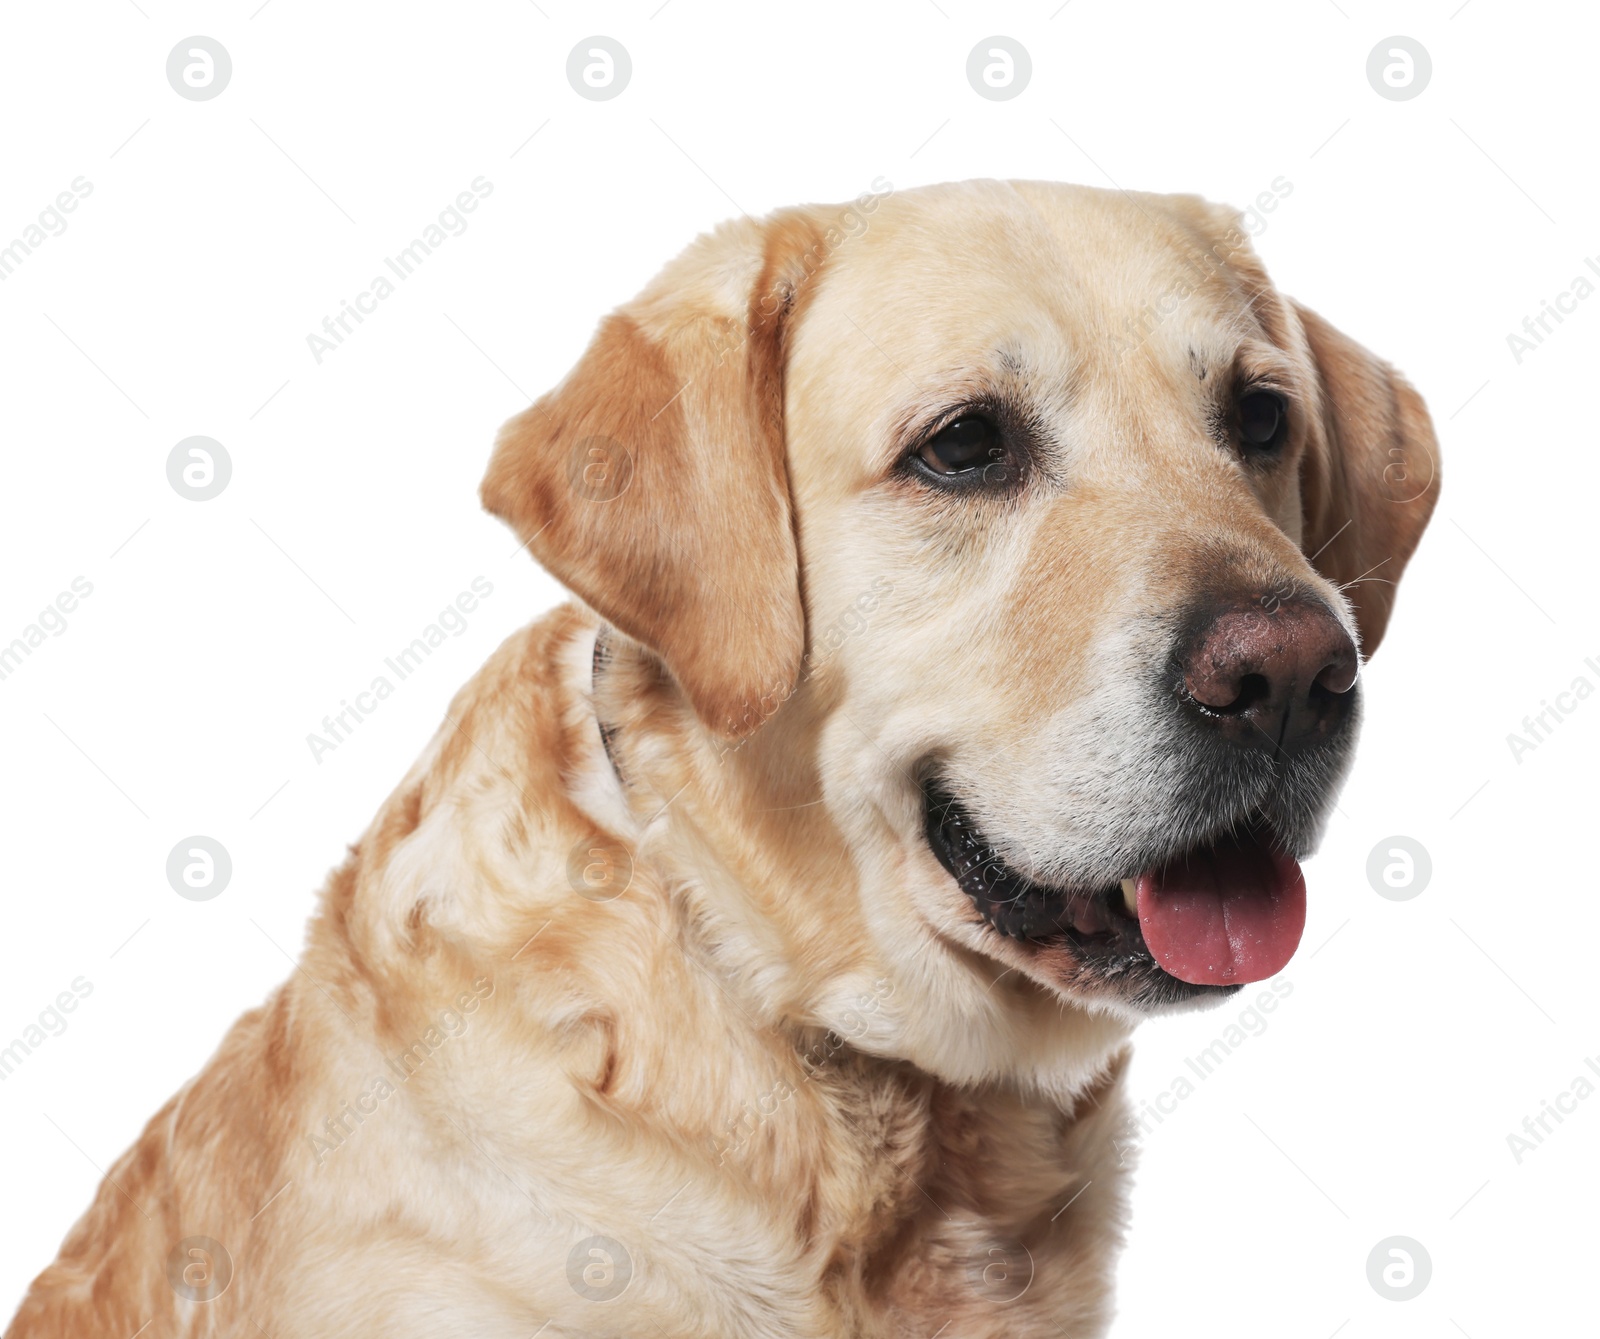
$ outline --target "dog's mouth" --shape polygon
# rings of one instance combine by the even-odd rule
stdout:
[[[1275,975],[1288,963],[1299,944],[1306,916],[1305,884],[1297,861],[1285,852],[1265,820],[1252,816],[1104,887],[1067,888],[1040,883],[1010,867],[957,800],[935,785],[924,790],[926,835],[932,851],[992,932],[1037,955],[1041,969],[1073,987],[1111,988],[1131,1003],[1171,1003],[1210,991],[1224,991]]]

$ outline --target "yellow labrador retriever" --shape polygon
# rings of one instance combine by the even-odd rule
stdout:
[[[1301,870],[1352,755],[1359,708],[1358,663],[1375,650],[1440,485],[1435,441],[1423,401],[1391,368],[1273,288],[1230,211],[1200,201],[1039,183],[972,181],[735,221],[696,242],[600,329],[568,379],[502,430],[482,498],[579,598],[512,636],[456,698],[442,727],[328,886],[300,968],[151,1122],[27,1296],[9,1332],[18,1339],[631,1336],[1077,1336],[1103,1333],[1127,1190],[1119,1152],[1124,1046],[1141,1017],[1210,1002],[1283,968],[1306,916]]]

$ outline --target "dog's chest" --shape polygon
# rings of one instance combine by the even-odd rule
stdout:
[[[831,1249],[824,1279],[845,1314],[839,1333],[877,1336],[1086,1335],[1100,1333],[1120,1192],[1120,1164],[1099,1136],[1100,1105],[1092,1105],[1081,1119],[1053,1107],[1029,1105],[1007,1092],[963,1092],[929,1082],[914,1086],[863,1083],[853,1094],[839,1094],[839,1111],[854,1141],[819,1181],[849,1199],[835,1205],[836,1220],[824,1210],[815,1228]],[[839,1168],[853,1165],[858,1176],[839,1178]]]

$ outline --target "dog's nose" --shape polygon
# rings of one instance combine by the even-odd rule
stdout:
[[[1346,724],[1354,704],[1358,657],[1353,641],[1331,611],[1318,601],[1296,598],[1279,601],[1268,597],[1248,603],[1232,601],[1196,618],[1186,645],[1180,650],[1181,694],[1194,712],[1238,745],[1294,754],[1333,736]]]

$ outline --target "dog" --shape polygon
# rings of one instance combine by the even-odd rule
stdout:
[[[10,1336],[439,1337],[1101,1335],[1127,1207],[1122,1076],[1132,1027],[1148,1015],[1200,1007],[1276,974],[1295,950],[1306,914],[1301,871],[1352,757],[1360,710],[1359,665],[1377,649],[1440,486],[1438,448],[1423,400],[1393,369],[1272,286],[1235,213],[1199,198],[976,180],[734,220],[696,241],[600,328],[567,379],[501,430],[481,499],[578,598],[511,636],[454,699],[437,733],[327,885],[298,969],[149,1124],[23,1301]]]

